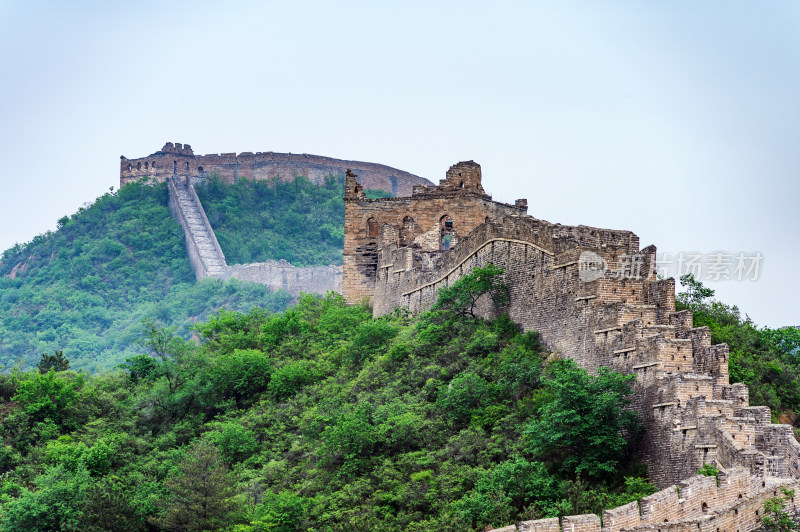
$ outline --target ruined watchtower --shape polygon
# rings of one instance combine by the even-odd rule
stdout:
[[[372,302],[377,276],[396,275],[398,271],[378,272],[378,250],[387,246],[402,247],[408,271],[415,267],[413,251],[433,252],[425,256],[430,258],[455,246],[459,239],[481,224],[491,220],[527,213],[527,200],[518,200],[514,206],[494,201],[483,189],[481,182],[481,166],[473,161],[464,161],[451,166],[438,186],[414,186],[410,197],[367,200],[355,175],[350,172],[346,181],[345,200],[344,274],[343,294],[348,301],[354,302],[367,298]]]

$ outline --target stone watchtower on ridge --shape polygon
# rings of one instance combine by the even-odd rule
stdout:
[[[403,250],[408,271],[414,267],[413,251],[429,253],[425,255],[431,260],[454,246],[464,236],[481,224],[508,216],[526,214],[527,200],[519,200],[513,205],[493,201],[483,188],[481,181],[481,166],[473,161],[464,161],[451,166],[438,186],[414,186],[411,197],[367,199],[356,175],[348,171],[345,190],[345,225],[343,279],[343,294],[350,303],[367,299],[372,303],[377,279],[387,275],[397,275],[399,271],[379,271],[378,250],[390,245]]]

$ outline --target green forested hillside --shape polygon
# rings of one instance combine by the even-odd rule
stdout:
[[[125,370],[96,376],[64,371],[18,373],[0,377],[0,530],[227,530],[239,532],[313,530],[483,530],[487,525],[502,526],[518,519],[597,511],[653,493],[630,451],[637,432],[636,415],[624,410],[632,379],[609,371],[592,377],[569,361],[546,361],[536,333],[523,333],[505,316],[488,322],[471,316],[462,291],[485,287],[500,300],[503,287],[481,282],[497,272],[480,270],[445,291],[435,309],[415,320],[401,313],[374,320],[368,307],[346,305],[340,296],[304,297],[297,306],[281,314],[222,312],[196,327],[198,342],[187,342],[153,326],[145,339],[151,354],[130,359]]]
[[[344,232],[344,176],[331,175],[322,186],[315,185],[302,175],[287,183],[278,179],[252,181],[243,178],[235,184],[227,184],[213,177],[205,183],[198,185],[196,189],[228,263],[235,264],[283,259],[297,266],[341,264]],[[387,197],[392,195],[382,190],[367,190],[368,197]]]
[[[166,185],[149,186],[134,182],[113,194],[107,193],[73,215],[59,220],[57,231],[38,236],[26,245],[18,245],[4,253],[0,265],[0,366],[35,363],[42,353],[63,350],[75,369],[109,368],[142,351],[138,342],[143,333],[142,318],[150,317],[167,324],[179,324],[179,332],[188,336],[191,323],[224,306],[230,309],[248,310],[256,305],[281,311],[291,298],[285,293],[271,294],[263,287],[247,283],[208,280],[196,283],[184,249],[182,229],[168,212]]]
[[[188,338],[192,323],[223,307],[232,310],[248,310],[255,306],[282,311],[292,298],[284,292],[271,294],[264,287],[249,283],[206,280],[196,284],[184,249],[182,229],[169,213],[167,186],[132,183],[116,193],[107,193],[73,215],[59,219],[57,231],[38,236],[30,242],[5,251],[0,262],[0,368],[34,363],[42,353],[63,350],[75,369],[110,368],[141,351],[142,319],[151,317],[166,325],[177,325],[177,333]],[[332,176],[324,186],[316,186],[303,176],[287,183],[276,180],[255,182],[243,180],[232,186],[213,180],[197,188],[213,225],[219,229],[218,237],[230,264],[282,258],[296,265],[341,264],[344,217],[343,177]],[[381,191],[369,191],[372,196],[386,194]]]

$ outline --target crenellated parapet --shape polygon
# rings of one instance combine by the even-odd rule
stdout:
[[[257,180],[278,178],[284,180],[290,180],[299,175],[307,177],[316,184],[323,184],[328,177],[344,175],[347,169],[351,169],[359,174],[362,184],[367,188],[384,190],[396,196],[410,196],[414,186],[427,186],[433,184],[428,180],[405,171],[380,164],[361,161],[344,160],[315,155],[269,152],[250,152],[195,155],[190,145],[168,142],[160,150],[146,157],[131,159],[121,155],[120,170],[120,188],[129,182],[149,177],[161,182],[173,177],[191,181],[215,175],[226,182],[231,183],[243,178]]]

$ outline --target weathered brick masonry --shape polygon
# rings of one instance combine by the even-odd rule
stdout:
[[[460,238],[488,220],[526,213],[526,200],[519,200],[516,205],[508,205],[492,201],[482,188],[480,166],[470,161],[453,166],[439,186],[414,186],[411,197],[388,198],[376,200],[366,200],[361,185],[351,173],[346,179],[345,204],[344,271],[343,294],[351,301],[365,299],[373,300],[377,276],[386,275],[385,271],[378,272],[378,242],[392,242],[403,248],[405,254],[398,261],[409,260],[396,268],[417,272],[424,266],[414,263],[414,252],[423,252],[427,255],[416,255],[425,260],[444,249],[455,247]],[[393,309],[394,305],[382,298],[377,298],[374,303],[382,305],[378,313]]]
[[[305,176],[317,184],[322,184],[328,175],[343,175],[346,169],[354,169],[362,178],[362,183],[368,188],[386,190],[396,196],[409,196],[414,185],[431,185],[430,181],[402,170],[375,163],[345,160],[315,155],[267,152],[250,152],[195,155],[190,145],[167,142],[162,149],[146,157],[131,159],[120,156],[120,187],[146,176],[154,178],[160,182],[172,177],[201,178],[216,174],[226,182],[232,183],[241,178],[256,180],[278,177],[288,181],[299,175]]]
[[[640,501],[604,513],[602,521],[594,514],[520,523],[520,531],[752,530],[758,527],[764,501],[778,493],[779,486],[797,487],[800,476],[800,448],[789,425],[772,425],[767,407],[749,407],[747,386],[728,383],[728,345],[711,345],[708,328],[693,328],[691,311],[675,312],[675,279],[658,280],[655,274],[656,247],[639,248],[639,238],[631,232],[555,224],[528,216],[525,199],[510,205],[492,201],[482,188],[480,167],[472,161],[452,166],[438,187],[414,187],[411,198],[367,200],[355,176],[349,175],[346,182],[343,293],[350,302],[371,298],[376,316],[402,306],[419,313],[434,304],[439,287],[448,286],[475,268],[491,263],[502,267],[511,297],[507,311],[525,330],[537,330],[551,349],[592,371],[603,365],[637,377],[633,404],[646,428],[641,450],[652,481],[664,490]],[[714,478],[698,477],[694,473],[707,462],[722,470],[718,487]],[[591,262],[604,265],[598,270],[588,268]],[[482,311],[493,312],[487,303]]]

